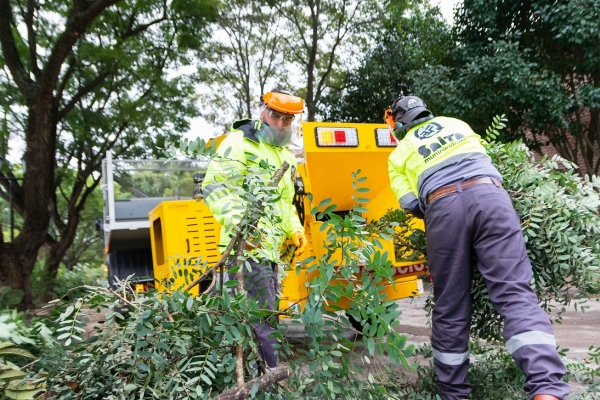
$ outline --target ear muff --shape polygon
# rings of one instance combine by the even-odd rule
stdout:
[[[398,140],[402,140],[406,134],[406,130],[402,128],[404,127],[403,126],[402,122],[398,121],[395,122],[393,133],[394,131],[394,135]]]

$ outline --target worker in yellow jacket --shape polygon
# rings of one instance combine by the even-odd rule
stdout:
[[[290,166],[279,183],[280,195],[276,203],[267,205],[275,218],[262,218],[249,240],[253,249],[246,265],[251,267],[245,271],[245,285],[249,297],[259,303],[259,307],[275,311],[277,306],[278,266],[280,259],[279,251],[285,239],[290,239],[296,247],[295,255],[301,255],[307,243],[304,231],[292,202],[294,194],[293,179],[297,164],[294,156],[287,147],[292,137],[291,125],[296,115],[303,113],[303,99],[281,90],[275,90],[261,95],[260,120],[245,119],[234,123],[231,131],[218,147],[217,156],[209,164],[202,187],[205,200],[216,220],[222,225],[221,244],[223,249],[227,246],[246,209],[246,200],[238,192],[249,167],[263,167],[266,182],[271,180],[273,172],[286,161]],[[275,347],[278,342],[274,335],[276,331],[273,325],[277,322],[275,317],[273,321],[262,320],[255,325],[260,354],[269,370],[277,366]],[[230,279],[234,278],[235,273],[230,272]]]
[[[507,348],[526,378],[525,389],[533,400],[550,400],[563,399],[570,389],[568,384],[561,381],[566,369],[556,351],[556,343],[548,316],[539,305],[537,297],[531,287],[532,271],[518,217],[507,192],[502,188],[502,178],[486,153],[485,142],[464,122],[454,118],[434,117],[421,99],[413,95],[397,99],[383,117],[399,140],[398,146],[390,155],[388,165],[391,186],[402,208],[420,218],[424,218],[427,243],[428,266],[433,279],[435,304],[432,316],[432,345],[439,394],[443,400],[466,399],[471,391],[471,384],[466,378],[469,365],[468,345],[471,319],[471,267],[473,258],[477,259],[477,267],[484,278],[490,299],[504,320],[503,336]]]

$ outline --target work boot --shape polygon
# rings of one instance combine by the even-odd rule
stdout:
[[[532,400],[560,400],[560,399],[554,396],[545,394],[537,394],[539,395],[535,395]]]

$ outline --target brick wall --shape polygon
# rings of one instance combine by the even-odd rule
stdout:
[[[540,151],[533,152],[538,156],[546,155],[550,157],[556,154],[560,155],[558,151],[552,144],[545,145],[547,146],[542,146]],[[577,153],[577,160],[570,160],[575,162],[579,167],[579,172],[582,176],[588,173],[588,172],[581,153]],[[582,118],[582,123],[588,125],[590,120],[590,114],[586,113]],[[571,148],[575,141],[575,137],[568,135],[568,140]],[[543,143],[544,142],[548,142],[548,138],[545,136],[538,136],[538,141]],[[527,139],[532,140],[533,136],[528,132],[526,135]],[[598,161],[598,157],[594,157],[594,162]]]

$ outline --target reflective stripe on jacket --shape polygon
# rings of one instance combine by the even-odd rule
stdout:
[[[486,165],[489,159],[484,146],[485,142],[464,122],[457,119],[445,117],[437,117],[409,130],[404,139],[400,141],[397,147],[390,155],[388,161],[388,170],[392,189],[402,208],[418,216],[422,213],[419,207],[419,198],[423,199],[427,195],[421,191],[425,180],[441,169],[457,163],[466,158],[473,159],[486,159]]]
[[[281,219],[276,223],[265,218],[260,219],[258,228],[262,236],[260,249],[257,250],[259,257],[268,259],[275,262],[279,262],[279,250],[285,239],[290,238],[294,232],[304,231],[292,202],[294,194],[294,187],[291,174],[296,170],[297,163],[295,157],[288,148],[274,146],[264,143],[259,139],[262,123],[258,121],[243,120],[235,123],[232,130],[220,144],[217,151],[218,157],[212,160],[208,168],[203,184],[203,191],[207,205],[218,222],[222,225],[221,234],[221,246],[228,246],[235,225],[239,223],[246,209],[246,204],[239,192],[234,192],[240,188],[243,176],[247,174],[246,165],[258,167],[262,160],[276,169],[280,168],[284,160],[290,165],[278,186],[281,195],[274,204],[268,204],[272,211]],[[265,180],[271,181],[272,177],[272,171],[265,175]]]

